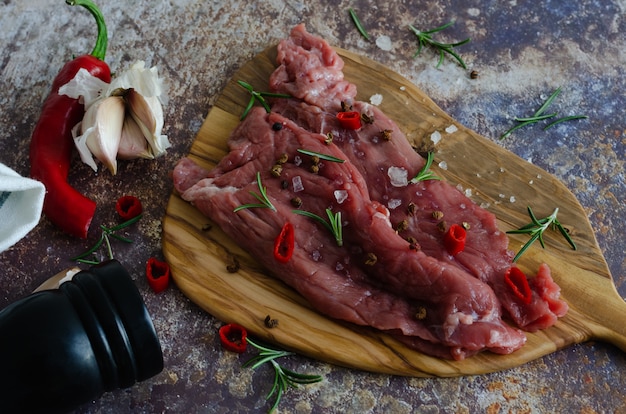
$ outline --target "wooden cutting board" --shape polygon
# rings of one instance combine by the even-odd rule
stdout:
[[[374,93],[384,96],[380,108],[396,122],[414,144],[428,143],[433,132],[438,131],[443,138],[437,148],[435,164],[445,160],[448,169],[433,168],[437,174],[471,192],[471,198],[495,214],[503,232],[520,227],[529,221],[525,206],[530,205],[539,218],[551,214],[555,207],[559,208],[559,220],[570,230],[579,250],[573,251],[558,233],[545,234],[546,250],[534,244],[519,261],[519,266],[532,275],[543,261],[550,265],[555,280],[562,288],[562,296],[570,305],[570,312],[554,326],[541,332],[527,334],[527,345],[510,355],[497,355],[486,352],[459,362],[437,359],[409,349],[383,333],[326,318],[312,309],[300,295],[270,275],[219,228],[176,194],[171,195],[163,222],[163,250],[177,285],[184,294],[208,312],[225,322],[236,322],[246,327],[254,336],[307,356],[342,366],[376,372],[412,376],[454,376],[486,373],[518,366],[572,344],[594,339],[610,342],[626,351],[626,305],[617,293],[585,212],[572,193],[553,176],[457,123],[408,80],[369,59],[338,49],[345,62],[345,78],[358,86],[358,100],[368,101]],[[192,146],[189,157],[210,170],[227,153],[227,137],[236,125],[250,97],[235,81],[243,80],[253,85],[257,91],[267,91],[269,76],[275,67],[276,47],[271,47],[253,58],[235,74],[209,113]],[[516,251],[528,240],[526,235],[511,236],[511,247]],[[279,322],[277,327],[267,328],[263,322],[268,315]],[[450,134],[445,131],[453,125],[458,129]]]

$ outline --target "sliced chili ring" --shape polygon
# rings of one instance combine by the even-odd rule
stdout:
[[[293,254],[295,245],[295,233],[294,226],[288,221],[282,228],[280,233],[276,238],[274,244],[274,249],[273,251],[275,259],[282,263],[287,263],[291,258]]]
[[[152,289],[155,293],[159,293],[163,291],[168,287],[170,279],[170,268],[168,264],[153,257],[152,257],[147,261],[146,268],[146,277],[149,284]]]
[[[340,112],[337,114],[337,118],[343,128],[347,129],[356,130],[361,128],[361,116],[359,112],[355,111],[347,111],[345,112]]]
[[[230,323],[221,327],[219,330],[219,335],[222,346],[227,350],[232,352],[241,353],[245,352],[247,345],[247,333],[246,329],[242,326],[234,323]]]
[[[510,267],[507,271],[504,276],[506,284],[509,286],[517,298],[518,297],[525,304],[530,304],[532,297],[532,292],[528,280],[526,276],[519,268],[515,267]]]
[[[464,250],[465,245],[466,241],[466,230],[461,226],[457,224],[452,224],[444,236],[444,244],[447,250],[451,255],[455,255],[459,253]]]
[[[143,212],[143,208],[141,202],[136,196],[127,195],[118,199],[115,206],[116,210],[121,218],[125,221],[129,220],[139,215]]]

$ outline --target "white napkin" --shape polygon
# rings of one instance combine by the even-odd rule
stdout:
[[[15,244],[36,226],[40,220],[45,193],[45,188],[43,184],[32,179],[22,177],[14,171],[0,162],[0,252],[2,252]]]

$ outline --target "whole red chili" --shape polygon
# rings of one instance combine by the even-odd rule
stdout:
[[[247,345],[247,332],[245,328],[239,325],[234,323],[230,323],[221,327],[219,331],[220,340],[222,345],[226,350],[238,353],[242,353],[245,352]]]
[[[294,226],[287,221],[276,238],[274,244],[274,255],[275,259],[282,263],[288,262],[291,258],[293,254],[295,243],[295,235]]]
[[[532,301],[532,292],[530,287],[526,276],[520,269],[516,267],[512,267],[507,270],[504,277],[506,284],[510,287],[513,292],[523,303],[528,304]]]
[[[141,214],[143,210],[141,202],[138,198],[134,196],[127,195],[118,199],[115,207],[117,212],[121,218],[125,221],[129,220]]]
[[[107,33],[102,14],[90,0],[66,0],[67,4],[84,6],[95,18],[98,29],[96,45],[90,55],[82,55],[65,64],[53,82],[51,91],[43,105],[41,115],[32,135],[30,146],[31,177],[42,182],[46,188],[43,211],[50,221],[64,231],[77,237],[86,238],[90,224],[95,213],[96,203],[75,190],[67,181],[74,144],[71,130],[84,117],[84,105],[77,100],[58,93],[59,88],[74,78],[79,69],[84,68],[92,75],[110,83],[111,77],[109,66],[103,61],[107,46]]]
[[[359,112],[353,111],[346,112],[340,112],[337,114],[337,118],[339,121],[341,126],[346,129],[356,130],[361,128],[361,116]]]
[[[159,293],[163,291],[168,287],[170,279],[170,268],[168,264],[153,257],[152,257],[147,261],[146,268],[146,276],[148,283],[152,289],[155,293]]]
[[[457,224],[452,224],[444,236],[444,244],[447,250],[451,255],[455,255],[459,253],[464,250],[465,246],[466,238],[466,230],[461,226]]]

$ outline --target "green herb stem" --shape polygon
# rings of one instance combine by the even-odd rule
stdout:
[[[359,33],[360,33],[362,37],[369,41],[370,39],[369,35],[362,25],[361,21],[360,20],[355,11],[351,8],[349,8],[348,12]]]
[[[417,174],[417,175],[410,180],[411,183],[416,183],[420,181],[433,180],[440,180],[440,178],[433,173],[430,169],[434,160],[434,154],[430,151],[427,156],[426,162],[422,168]]]
[[[538,240],[543,248],[545,248],[543,237],[544,232],[549,228],[557,229],[566,240],[573,250],[577,249],[576,245],[571,238],[568,232],[557,219],[557,215],[559,210],[557,207],[550,216],[541,219],[537,219],[530,206],[527,209],[532,222],[516,230],[508,231],[507,234],[529,234],[531,237],[515,256],[512,262],[516,262],[521,256],[534,242]]]
[[[249,193],[257,199],[260,203],[253,203],[241,205],[235,208],[232,212],[237,212],[244,209],[253,208],[268,208],[275,212],[277,211],[274,205],[272,204],[267,195],[266,187],[262,185],[261,179],[260,172],[257,172],[256,177],[257,184],[260,194],[250,191]]]
[[[130,226],[140,220],[143,214],[140,214],[120,224],[110,228],[102,225],[100,227],[102,231],[100,239],[90,248],[81,254],[70,259],[70,260],[88,264],[98,264],[99,262],[90,260],[85,258],[93,254],[104,244],[107,246],[107,255],[109,259],[113,259],[113,252],[109,237],[119,240],[126,243],[132,243],[132,240],[114,233],[118,231]]]
[[[317,156],[320,160],[324,160],[332,162],[343,163],[345,162],[345,160],[329,155],[313,151],[311,151],[303,149],[297,149],[297,152],[307,155],[312,156]]]
[[[261,345],[252,340],[248,337],[246,342],[261,352],[243,364],[244,367],[248,367],[255,369],[268,362],[271,363],[274,373],[273,385],[270,391],[266,397],[269,400],[275,394],[275,400],[269,412],[273,412],[278,406],[284,393],[288,387],[296,388],[300,385],[316,383],[322,381],[322,376],[316,375],[300,374],[290,370],[276,362],[276,359],[294,354],[294,353],[286,351],[272,349]]]
[[[291,98],[291,95],[285,94],[266,92],[258,92],[254,90],[253,86],[246,82],[238,79],[237,83],[251,94],[251,97],[243,113],[240,118],[242,121],[247,115],[254,104],[255,101],[257,101],[263,106],[268,114],[271,110],[271,109],[265,98]]]
[[[439,68],[443,62],[446,53],[453,57],[466,70],[467,66],[459,54],[454,51],[454,48],[470,42],[470,38],[458,42],[448,43],[439,42],[432,39],[432,34],[443,30],[454,24],[454,20],[445,24],[430,30],[422,31],[419,30],[412,25],[409,25],[409,29],[418,37],[418,48],[414,56],[415,57],[421,53],[423,47],[427,45],[436,49],[439,53],[439,59],[436,67]]]
[[[338,246],[343,246],[342,227],[341,216],[341,212],[334,213],[329,209],[327,207],[326,212],[328,217],[328,221],[316,214],[312,213],[308,211],[300,210],[293,210],[292,212],[296,214],[302,215],[313,219],[321,224],[329,230],[333,235],[336,241]]]

